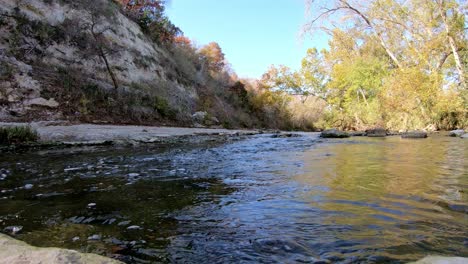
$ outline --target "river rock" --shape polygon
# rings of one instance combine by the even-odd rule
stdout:
[[[349,137],[349,134],[347,132],[336,130],[338,129],[330,129],[323,131],[320,136],[323,138],[345,138]]]
[[[387,131],[383,128],[373,128],[375,129],[370,129],[366,130],[366,135],[369,137],[383,137],[387,136]]]
[[[273,138],[286,138],[297,137],[301,137],[301,135],[293,133],[281,133],[279,134],[274,134],[270,137]]]
[[[24,189],[29,190],[33,188],[35,186],[32,184],[26,184],[25,186],[24,184]]]
[[[466,139],[468,139],[468,133],[466,133],[462,135],[461,138]]]
[[[427,132],[423,131],[408,131],[410,132],[406,132],[401,135],[402,138],[427,138]]]
[[[464,135],[465,133],[466,132],[462,129],[457,129],[459,130],[453,130],[449,132],[449,136],[454,137],[460,137]]]
[[[53,248],[42,248],[31,246],[21,241],[16,240],[0,233],[0,264],[23,263],[36,263],[59,264],[63,263],[86,264],[124,264],[119,261],[94,254],[89,254],[82,253],[72,250]]]

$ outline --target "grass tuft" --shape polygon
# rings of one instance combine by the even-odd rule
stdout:
[[[0,145],[6,145],[17,144],[21,143],[34,142],[38,140],[39,138],[37,132],[30,127],[28,126],[17,126],[15,127],[4,127],[0,128]]]

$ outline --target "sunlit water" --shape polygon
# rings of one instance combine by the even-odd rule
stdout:
[[[0,154],[0,230],[8,234],[6,227],[21,226],[22,230],[13,236],[34,245],[63,247],[110,256],[131,263],[175,262],[182,263],[402,263],[429,255],[468,256],[468,140],[435,135],[423,140],[402,139],[398,137],[337,139],[322,140],[315,134],[306,134],[301,137],[279,138],[263,135],[226,143],[200,144],[180,146],[151,146],[127,148],[88,148]]]

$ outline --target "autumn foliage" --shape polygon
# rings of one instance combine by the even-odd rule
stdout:
[[[117,0],[126,15],[135,21],[139,23],[143,30],[150,34],[152,39],[160,43],[166,43],[173,42],[175,37],[181,34],[181,30],[177,27],[165,16],[164,12],[165,8],[164,7],[165,1],[159,0]]]

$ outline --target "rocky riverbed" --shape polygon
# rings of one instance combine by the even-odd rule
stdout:
[[[466,162],[467,142],[458,138],[435,134],[423,140],[407,140],[399,136],[328,139],[320,138],[319,133],[265,134],[242,136],[187,136],[205,139],[174,143],[123,145],[43,149],[8,153],[0,156],[0,231],[35,246],[64,248],[107,256],[129,263],[161,262],[166,263],[235,262],[239,260],[249,263],[274,262],[338,263],[342,262],[403,263],[420,259],[428,255],[467,256],[466,243],[467,232],[466,215],[468,204],[465,190],[467,185]]]

